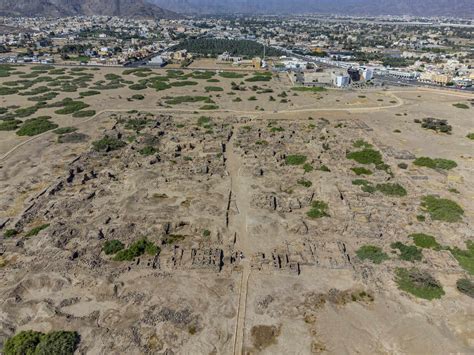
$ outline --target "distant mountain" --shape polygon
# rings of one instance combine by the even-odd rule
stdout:
[[[0,16],[50,17],[57,17],[87,15],[97,15],[116,16],[138,18],[168,18],[176,17],[176,13],[163,9],[144,0],[0,0]]]
[[[259,13],[266,14],[299,14],[313,12],[351,15],[401,15],[424,16],[445,16],[474,18],[474,0],[263,0],[259,1],[254,0],[148,0],[164,8],[183,13],[212,14],[228,14],[237,13],[254,14]]]

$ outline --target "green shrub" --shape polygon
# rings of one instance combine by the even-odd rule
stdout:
[[[376,186],[376,190],[379,191],[385,195],[390,196],[395,196],[402,197],[407,195],[407,192],[400,184],[396,183],[385,183],[383,184],[377,184]]]
[[[101,152],[107,152],[119,149],[125,146],[126,144],[124,141],[111,137],[106,136],[106,137],[92,143],[94,151],[95,150]]]
[[[96,113],[96,111],[94,110],[84,110],[80,111],[73,113],[72,117],[76,118],[91,117],[95,115]]]
[[[68,114],[72,114],[85,108],[89,107],[89,105],[84,103],[80,101],[68,101],[64,107],[62,109],[55,111],[56,114],[63,115]]]
[[[462,109],[469,109],[469,106],[467,104],[461,103],[460,103],[453,104],[454,107]]]
[[[59,135],[75,132],[78,129],[74,127],[62,127],[57,129],[56,129],[52,132]]]
[[[50,116],[43,116],[41,117],[29,119],[24,122],[16,133],[17,135],[22,136],[32,136],[40,134],[50,130],[52,130],[58,127],[58,125],[49,121]]]
[[[19,125],[23,123],[22,122],[21,120],[11,119],[12,120],[8,120],[0,121],[0,131],[12,131],[18,129]]]
[[[372,149],[366,148],[362,150],[354,152],[350,152],[347,154],[347,158],[355,161],[361,164],[374,164],[376,165],[383,164],[382,156],[381,156],[380,152],[379,152]]]
[[[115,80],[120,80],[122,79],[121,76],[117,75],[118,74],[109,73],[104,76],[106,80],[114,81]]]
[[[209,230],[205,229],[202,234],[204,238],[205,237],[209,237],[211,234],[211,232]]]
[[[369,193],[373,193],[377,190],[376,189],[369,181],[362,179],[357,179],[352,181],[352,184],[356,186],[360,186],[362,191]]]
[[[146,97],[144,95],[136,94],[134,95],[132,95],[131,99],[136,100],[142,100]]]
[[[414,240],[415,245],[421,248],[426,248],[438,250],[441,248],[441,245],[437,243],[437,242],[434,236],[429,235],[422,233],[415,233],[417,234],[412,234],[408,236]]]
[[[468,135],[467,133],[467,138],[471,140],[474,140],[474,133],[469,133]]]
[[[368,149],[373,147],[372,145],[362,139],[359,139],[353,143],[353,147],[358,148],[366,148]]]
[[[331,170],[325,165],[321,165],[317,170],[325,172],[331,172]]]
[[[222,72],[218,74],[224,78],[230,78],[234,79],[239,78],[244,78],[246,74],[243,74],[235,72]]]
[[[328,204],[322,201],[313,201],[310,211],[307,212],[307,216],[313,219],[315,219],[325,217],[329,217],[328,210]]]
[[[303,155],[290,155],[285,158],[286,165],[301,165],[305,163],[307,159],[307,157]]]
[[[205,89],[206,92],[220,92],[225,90],[221,87],[213,86],[206,86]]]
[[[394,249],[398,249],[400,252],[400,259],[413,262],[416,261],[421,261],[422,259],[422,249],[420,249],[415,246],[408,246],[400,242],[396,242],[391,244],[391,248]]]
[[[471,281],[471,280],[464,278],[463,279],[459,279],[456,284],[458,290],[462,293],[472,298],[474,298],[474,282]]]
[[[457,163],[451,160],[436,158],[437,159],[432,159],[428,157],[419,157],[421,158],[417,158],[414,162],[414,165],[426,167],[433,169],[438,169],[449,170],[454,168],[457,167]]]
[[[185,81],[178,81],[170,83],[169,85],[175,87],[193,86],[199,85],[198,84],[198,82],[193,81],[189,81],[183,80]]]
[[[7,87],[3,87],[5,86],[1,87],[0,88],[0,95],[3,96],[9,95],[13,95],[18,93],[18,89]]]
[[[4,234],[4,238],[10,238],[16,236],[18,233],[19,232],[15,229],[8,229],[6,230],[5,230]]]
[[[145,128],[149,121],[145,118],[139,118],[135,119],[131,119],[127,121],[125,125],[125,129],[133,130],[138,131],[143,130],[141,129]]]
[[[150,241],[145,237],[130,244],[128,248],[118,251],[114,258],[115,261],[130,261],[137,257],[138,257],[146,253],[150,255],[156,255],[161,251],[160,248]]]
[[[306,163],[303,165],[303,169],[305,173],[309,173],[313,171],[314,169],[312,165],[308,163]]]
[[[137,84],[133,84],[128,87],[130,88],[128,89],[137,91],[139,90],[143,90],[147,88],[147,85],[144,83],[135,83]]]
[[[457,222],[461,221],[464,214],[464,210],[455,202],[450,200],[431,195],[429,195],[422,198],[421,207],[428,212],[433,220],[445,221],[450,223]]]
[[[382,251],[383,250],[379,247],[371,245],[365,245],[361,247],[356,251],[356,255],[362,260],[369,260],[376,264],[379,264],[388,259],[389,259],[388,255]]]
[[[80,341],[80,337],[77,332],[65,331],[56,331],[41,335],[41,339],[35,350],[35,354],[42,355],[73,355]]]
[[[27,237],[36,236],[38,234],[43,230],[49,227],[50,224],[44,224],[37,227],[33,228],[24,235]]]
[[[445,293],[439,282],[428,273],[419,270],[415,268],[410,269],[398,268],[396,271],[396,282],[401,290],[405,291],[412,294],[417,297],[429,300],[438,299],[442,297]]]
[[[111,240],[105,242],[103,247],[103,251],[104,251],[106,255],[116,254],[118,252],[124,249],[124,245],[121,241],[117,240]]]
[[[150,146],[147,146],[139,150],[139,152],[141,155],[148,156],[155,154],[157,151],[154,147]]]
[[[355,174],[359,176],[362,175],[372,175],[372,171],[363,167],[354,167],[356,168],[351,168],[351,169]]]
[[[15,116],[21,118],[30,116],[36,113],[37,112],[39,107],[37,106],[29,106],[31,107],[22,108],[15,110]]]
[[[185,235],[171,234],[169,235],[167,235],[163,236],[162,240],[162,244],[166,245],[170,245],[175,244],[185,239]]]
[[[463,250],[456,247],[452,248],[448,248],[448,249],[456,260],[458,261],[459,265],[467,271],[472,275],[474,275],[474,241],[466,241],[467,250]]]
[[[312,186],[312,182],[308,180],[304,179],[301,179],[297,181],[298,184],[303,186],[307,188],[311,187]]]
[[[200,107],[200,110],[214,110],[219,109],[219,106],[211,104],[207,104],[209,105],[204,105]]]
[[[35,354],[36,347],[37,347],[41,340],[42,333],[29,330],[31,331],[23,331],[10,338],[7,339],[4,345],[4,349],[3,350],[5,355],[24,355]]]
[[[90,96],[99,95],[100,93],[100,91],[93,90],[89,90],[89,91],[80,92],[79,95],[82,97],[86,97]]]

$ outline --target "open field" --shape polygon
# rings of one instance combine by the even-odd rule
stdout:
[[[0,131],[0,299],[0,343],[20,330],[75,330],[81,335],[80,353],[276,354],[340,353],[471,353],[474,347],[473,296],[457,285],[461,279],[473,280],[474,269],[474,141],[466,136],[474,131],[472,96],[427,90],[385,90],[304,92],[292,90],[288,78],[244,73],[140,71],[107,68],[76,73],[68,68],[49,69],[33,78],[67,76],[84,79],[41,79],[34,83],[7,84],[35,72],[29,67],[13,67],[1,81],[2,123],[14,128]],[[448,133],[422,126],[426,117],[448,120],[438,125]],[[27,98],[58,92],[42,104]],[[468,104],[468,110],[452,106],[459,103]]]

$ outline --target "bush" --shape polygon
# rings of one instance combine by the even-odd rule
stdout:
[[[63,127],[56,129],[52,132],[59,135],[71,133],[76,131],[78,129],[74,127]]]
[[[362,179],[355,179],[357,180],[353,180],[352,183],[353,185],[360,186],[362,191],[365,192],[369,193],[373,193],[377,190],[376,189],[369,181]]]
[[[329,217],[329,215],[327,211],[328,209],[328,204],[322,201],[313,201],[310,211],[307,212],[307,216],[313,219],[325,217]]]
[[[401,290],[405,291],[412,294],[417,297],[429,300],[438,299],[442,297],[445,293],[439,282],[428,273],[419,270],[415,268],[410,269],[398,268],[396,271],[396,282]]]
[[[58,143],[78,143],[86,141],[88,138],[88,136],[82,133],[74,132],[66,134],[64,134],[59,136],[58,139]]]
[[[357,167],[355,168],[351,168],[351,169],[355,174],[359,176],[362,175],[372,175],[372,171],[363,167]]]
[[[215,110],[219,108],[219,106],[210,104],[208,105],[204,105],[200,107],[200,110]]]
[[[10,238],[16,236],[18,233],[18,231],[14,229],[8,229],[6,230],[5,230],[4,234],[4,238]]]
[[[407,195],[407,192],[404,187],[397,183],[392,184],[390,183],[386,183],[382,184],[377,184],[375,188],[378,192],[379,191],[385,195],[390,196],[395,196],[402,197]]]
[[[297,181],[298,184],[303,186],[307,188],[311,187],[312,186],[312,182],[308,180],[304,179],[301,179]]]
[[[454,107],[462,109],[469,109],[469,106],[467,104],[461,103],[460,103],[453,104]]]
[[[136,100],[142,100],[146,97],[144,95],[138,94],[134,94],[136,95],[132,95],[131,99]]]
[[[100,94],[100,91],[90,90],[89,91],[85,91],[78,94],[82,97],[84,97],[98,95]]]
[[[358,148],[366,148],[368,149],[373,147],[372,145],[362,139],[359,139],[353,143],[353,147]]]
[[[72,101],[63,101],[63,103],[65,103],[63,108],[56,111],[55,112],[56,114],[63,115],[68,114],[72,114],[85,108],[89,107],[89,105],[84,103],[80,101],[74,101],[70,100]]]
[[[12,119],[10,120],[5,120],[2,122],[0,122],[0,131],[12,131],[18,129],[19,125],[23,123],[22,122],[21,120]]]
[[[128,87],[130,88],[128,89],[137,91],[139,90],[143,90],[147,88],[147,85],[144,83],[135,83],[137,84],[133,84]]]
[[[112,241],[107,241],[104,243],[103,250],[107,256],[108,255],[115,254],[120,251],[124,249],[124,245],[121,241],[117,240],[110,240]]]
[[[321,165],[317,170],[325,172],[331,172],[331,170],[325,165]]]
[[[225,90],[221,87],[213,86],[206,86],[205,89],[206,92],[218,92],[223,91]]]
[[[30,230],[30,231],[26,233],[25,237],[28,237],[35,236],[41,232],[43,230],[49,227],[50,224],[44,224]]]
[[[464,214],[464,210],[455,202],[450,200],[437,197],[432,195],[429,195],[422,198],[421,207],[427,211],[430,215],[433,220],[437,220],[452,223],[461,221]]]
[[[451,134],[450,133],[452,130],[452,126],[447,124],[447,120],[444,120],[432,118],[425,118],[420,122],[419,120],[415,120],[416,123],[421,123],[421,127],[426,129],[430,129],[439,132]]]
[[[415,233],[417,234],[412,234],[408,237],[413,238],[415,245],[421,248],[426,248],[438,250],[442,247],[438,244],[436,240],[433,236],[422,233]]]
[[[148,156],[155,154],[157,151],[154,147],[150,146],[147,146],[139,150],[139,152],[141,155]]]
[[[355,161],[361,164],[374,164],[376,165],[383,164],[382,156],[381,156],[380,152],[379,152],[372,149],[366,148],[362,150],[354,152],[350,152],[347,154],[347,158]]]
[[[470,280],[465,278],[463,279],[459,279],[456,284],[458,290],[462,293],[472,298],[474,298],[474,282],[473,282]]]
[[[235,72],[222,72],[218,74],[224,78],[230,78],[234,79],[239,78],[244,78],[246,74],[243,74]]]
[[[167,235],[163,236],[162,240],[162,244],[165,245],[170,245],[175,244],[185,239],[185,237],[184,235],[174,234],[169,234],[171,235]]]
[[[371,245],[364,245],[356,251],[356,255],[362,260],[369,260],[376,264],[379,264],[388,259],[389,259],[388,255],[382,251],[383,250],[379,247]]]
[[[35,350],[35,354],[42,355],[63,355],[74,354],[75,351],[80,341],[80,337],[77,332],[61,331],[55,331],[57,332],[52,332],[42,335],[40,342],[37,346]]]
[[[474,140],[474,133],[469,133],[468,135],[467,133],[467,138],[473,140]]]
[[[150,255],[154,255],[158,254],[161,250],[158,246],[151,242],[145,237],[132,243],[128,248],[117,252],[114,258],[115,261],[130,261],[137,257],[138,257],[146,253]]]
[[[426,167],[433,169],[437,169],[450,170],[456,167],[457,167],[457,163],[451,160],[436,158],[437,159],[432,159],[428,157],[419,157],[421,158],[417,158],[414,162],[414,165]]]
[[[97,151],[103,152],[107,152],[119,149],[125,146],[126,144],[124,141],[111,137],[106,136],[106,137],[92,143],[93,145],[93,149]]]
[[[463,250],[456,247],[452,248],[448,248],[448,249],[456,260],[458,261],[459,265],[467,271],[472,275],[474,275],[474,241],[466,241],[467,250]]]
[[[29,119],[24,122],[20,128],[16,133],[19,136],[34,136],[56,128],[58,127],[58,125],[49,121],[50,116],[43,116],[41,117]]]
[[[394,249],[398,249],[400,252],[400,259],[413,262],[416,261],[421,261],[422,259],[422,249],[420,249],[415,246],[408,246],[400,242],[396,242],[391,244],[391,248]]]
[[[313,171],[314,169],[312,165],[308,163],[306,163],[303,165],[303,169],[305,173],[309,173]]]
[[[91,117],[95,115],[96,113],[96,111],[94,110],[84,110],[76,112],[72,115],[72,117],[77,118]]]
[[[286,165],[301,165],[305,163],[307,159],[307,157],[303,155],[290,155],[285,158]]]

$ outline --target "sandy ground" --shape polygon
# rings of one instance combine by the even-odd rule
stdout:
[[[75,126],[89,138],[83,143],[59,144],[51,131],[31,138],[16,136],[14,132],[0,132],[0,221],[6,221],[6,229],[19,224],[26,231],[47,221],[51,226],[34,237],[1,238],[2,258],[6,265],[1,267],[0,342],[20,330],[76,329],[81,335],[80,353],[276,354],[330,353],[335,354],[423,354],[472,353],[474,348],[474,306],[471,298],[456,291],[456,281],[467,274],[447,251],[423,250],[424,260],[415,266],[431,271],[447,293],[440,300],[426,301],[399,290],[394,280],[394,268],[413,265],[394,257],[379,266],[356,259],[355,250],[368,242],[390,251],[389,244],[417,231],[435,235],[439,244],[462,247],[473,238],[474,204],[474,144],[464,136],[474,130],[471,111],[454,108],[453,103],[466,102],[473,97],[426,90],[338,91],[293,94],[285,76],[254,84],[274,92],[258,94],[250,89],[229,96],[232,79],[216,78],[221,82],[173,88],[165,91],[117,89],[84,99],[98,115],[82,119],[56,115],[52,109],[41,109],[62,127]],[[394,171],[394,180],[407,188],[409,195],[401,199],[364,195],[351,182],[350,163],[344,154],[359,137],[374,145]],[[144,234],[160,240],[168,234],[184,234],[187,239],[175,245],[165,245],[158,259],[144,257],[129,263],[116,262],[100,251],[104,240],[118,239],[127,244]],[[131,110],[151,112],[159,124],[148,128],[123,150],[104,155],[89,152],[91,143],[109,132],[120,132],[126,138],[135,134],[110,117],[114,113],[125,120],[135,117]],[[457,201],[465,211],[463,222],[452,224],[430,221],[422,224],[416,221],[421,195],[436,194]],[[420,156],[456,160],[458,167],[447,173],[409,165],[407,171],[398,168],[397,152],[404,151]],[[332,172],[314,171],[307,174],[283,164],[285,154],[305,154],[313,165],[326,164]],[[210,95],[219,107],[216,111],[201,111],[202,102],[167,106],[165,96]],[[422,129],[414,120],[429,117],[447,118],[454,134],[445,135]],[[305,218],[310,198],[328,201],[331,217],[313,221]],[[158,160],[136,154],[146,136],[160,137]],[[2,106],[31,106],[24,96],[1,96]],[[197,119],[204,114],[212,118],[212,134],[196,126]],[[79,166],[83,171],[53,194],[54,188]],[[224,87],[224,91],[205,94],[206,85]],[[301,176],[313,183],[309,190],[297,185]],[[214,253],[223,253],[223,267],[218,271]],[[119,74],[124,70],[106,69],[95,73],[98,79],[108,72]],[[94,170],[99,177],[84,182],[83,176]],[[138,92],[146,97],[141,101],[125,100]],[[384,182],[388,177],[379,171],[372,178]],[[331,148],[328,152],[321,148],[321,135]],[[78,97],[77,93],[63,93],[57,98]],[[363,291],[371,297],[351,297]],[[269,124],[283,129],[271,133]],[[208,240],[202,236],[204,230],[211,231]],[[287,92],[286,104],[278,95]],[[450,187],[461,193],[449,193]]]

